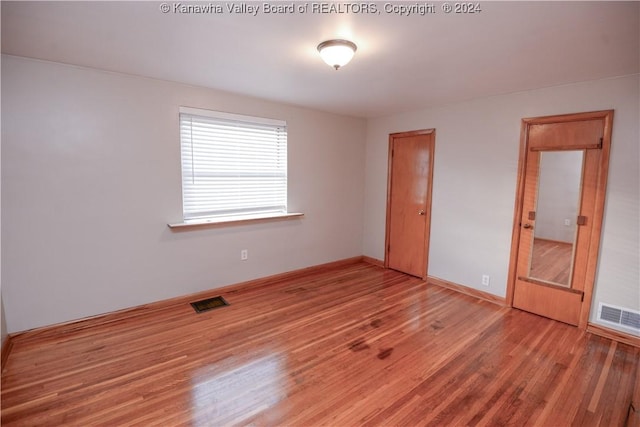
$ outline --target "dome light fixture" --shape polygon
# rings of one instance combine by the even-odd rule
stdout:
[[[337,70],[348,63],[353,57],[358,47],[353,42],[342,39],[331,39],[318,44],[317,49],[325,63]]]

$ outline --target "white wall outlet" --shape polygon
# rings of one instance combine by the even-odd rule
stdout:
[[[490,276],[488,275],[482,275],[482,285],[488,287],[490,284]]]
[[[570,226],[571,224],[571,223],[570,219],[565,219],[564,221],[564,225],[566,226]]]
[[[241,260],[245,261],[246,260],[248,259],[248,251],[247,249],[243,249],[242,251],[241,249]]]

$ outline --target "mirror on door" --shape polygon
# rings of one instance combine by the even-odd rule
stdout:
[[[539,182],[535,216],[535,221],[533,245],[531,252],[529,278],[566,287],[570,287],[577,232],[577,221],[580,202],[584,150],[573,150],[571,151],[540,151]]]

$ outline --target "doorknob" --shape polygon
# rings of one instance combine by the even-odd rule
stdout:
[[[420,215],[425,215],[425,211],[423,210],[419,210],[418,213]]]
[[[531,224],[525,224],[524,223],[523,228],[528,229],[529,229],[533,228]]]

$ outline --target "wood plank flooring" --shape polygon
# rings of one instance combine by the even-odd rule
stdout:
[[[175,305],[111,315],[106,323],[87,322],[14,337],[12,350],[2,374],[2,426],[172,426],[273,425],[390,426],[524,425],[547,426],[624,426],[639,369],[640,350],[529,313],[503,307],[424,282],[419,279],[362,262],[298,275],[284,280],[268,280],[221,294],[232,305],[197,315],[186,301]]]
[[[552,283],[560,284],[564,286],[569,286],[573,248],[572,243],[567,243],[536,238],[534,241],[532,254],[531,271],[529,277]]]

